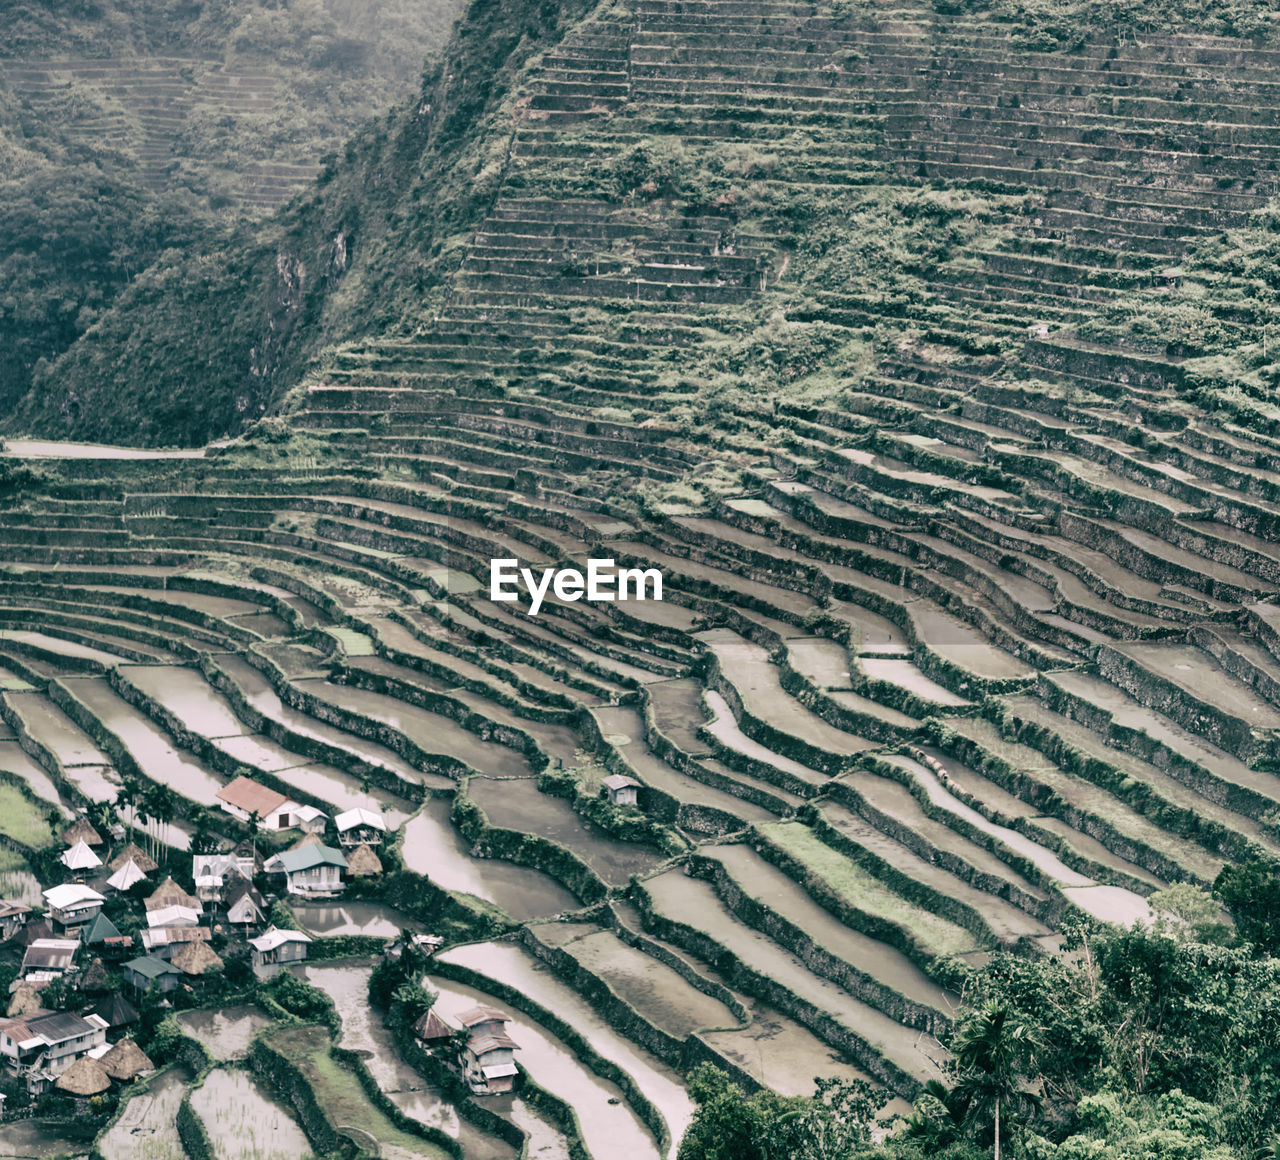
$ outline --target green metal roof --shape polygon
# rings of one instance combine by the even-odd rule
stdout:
[[[166,974],[181,974],[179,970],[170,963],[150,955],[146,955],[132,960],[124,964],[125,968],[150,979],[154,979]]]
[[[104,913],[99,912],[85,933],[83,939],[86,944],[95,944],[109,939],[122,937],[122,933]]]
[[[282,851],[278,856],[280,864],[286,873],[295,873],[307,870],[320,865],[334,865],[343,869],[347,869],[347,860],[340,851],[321,844],[311,844],[303,847]]]

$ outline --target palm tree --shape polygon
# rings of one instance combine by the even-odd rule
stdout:
[[[133,826],[140,798],[140,786],[138,780],[130,775],[124,773],[121,777],[121,782],[116,798],[117,808],[124,812],[127,820],[129,842],[133,841]]]
[[[968,1098],[968,1117],[973,1120],[993,1114],[994,1160],[1001,1160],[1002,1111],[1012,1104],[1030,1102],[1032,1098],[1023,1088],[1024,1077],[1033,1066],[1037,1044],[1032,1027],[1018,1020],[1006,1004],[991,1000],[968,1016],[958,1027],[951,1045],[955,1068],[960,1077],[955,1089]]]
[[[177,806],[177,799],[175,793],[168,785],[157,783],[148,792],[148,811],[157,823],[157,855],[163,835],[163,844],[167,845],[171,821]]]

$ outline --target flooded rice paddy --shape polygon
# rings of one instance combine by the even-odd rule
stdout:
[[[407,868],[426,877],[443,889],[474,895],[500,907],[517,922],[577,908],[578,902],[572,894],[551,877],[539,871],[496,859],[479,859],[469,856],[470,845],[450,822],[451,801],[443,797],[434,797],[404,827],[402,857]]]
[[[512,1160],[516,1151],[498,1138],[490,1136],[459,1116],[453,1106],[416,1071],[399,1057],[390,1034],[383,1025],[380,1017],[368,1004],[368,984],[372,969],[369,965],[310,965],[297,969],[306,980],[324,991],[333,1001],[342,1021],[340,1046],[360,1053],[380,1088],[405,1115],[443,1131],[462,1143],[467,1160]]]
[[[176,1018],[186,1034],[200,1041],[219,1060],[233,1060],[247,1055],[254,1035],[271,1022],[268,1016],[256,1006],[239,1005],[224,1008],[185,1011],[178,1014]]]
[[[217,1160],[298,1160],[312,1155],[310,1145],[300,1126],[284,1106],[266,1092],[252,1074],[246,1071],[218,1067],[209,1072],[202,1084],[191,1092],[190,1105],[205,1127]]]
[[[534,779],[497,780],[482,777],[471,779],[467,792],[495,826],[536,834],[562,844],[580,857],[609,884],[624,885],[630,875],[652,869],[664,861],[664,857],[652,849],[615,839],[583,819],[567,801],[540,792]]]
[[[584,999],[521,946],[510,943],[486,943],[454,948],[441,957],[506,985],[567,1022],[589,1042],[593,1050],[628,1074],[661,1113],[672,1136],[672,1157],[694,1108],[677,1073],[624,1037]],[[657,1146],[626,1103],[612,1106],[613,1086],[588,1070],[561,1042],[526,1015],[498,1002],[512,1017],[511,1036],[523,1046],[517,1058],[541,1084],[568,1101],[577,1110],[587,1148],[596,1156],[622,1155],[640,1157],[657,1155]],[[442,1011],[459,1011],[456,985],[435,977],[431,985],[441,992]],[[464,999],[475,994],[464,987]]]
[[[187,1160],[177,1131],[176,1120],[179,1105],[190,1077],[182,1069],[171,1068],[148,1081],[147,1087],[129,1098],[116,1120],[98,1139],[97,1148],[105,1160]]]

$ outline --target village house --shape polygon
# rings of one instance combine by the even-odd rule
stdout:
[[[128,862],[133,861],[145,876],[159,869],[158,863],[134,843],[130,842],[119,850],[109,863],[109,867],[114,871],[118,871]]]
[[[284,873],[286,881],[286,889],[289,894],[308,896],[330,896],[343,893],[342,873],[347,869],[347,859],[340,851],[314,841],[313,843],[283,851],[266,860],[264,867],[267,873]]]
[[[285,963],[305,960],[307,956],[307,945],[312,941],[310,937],[299,931],[278,929],[271,926],[263,935],[248,940],[252,955],[252,966],[256,970]]]
[[[146,880],[146,876],[138,863],[131,859],[126,862],[107,879],[106,884],[108,888],[120,893],[124,893],[137,883]]]
[[[633,806],[637,804],[638,792],[641,787],[641,783],[624,775],[615,774],[603,779],[602,785],[606,792],[610,804],[617,806]]]
[[[296,824],[295,815],[300,806],[283,795],[249,778],[241,776],[236,778],[216,794],[220,807],[226,812],[247,824],[256,812],[259,829],[278,830],[291,828]]]
[[[328,826],[329,816],[314,806],[306,805],[300,805],[293,812],[293,825],[308,834],[323,835]]]
[[[139,1016],[135,1008],[119,993],[111,993],[104,997],[93,1009],[93,1013],[103,1019],[107,1025],[108,1035],[120,1032],[138,1022]]]
[[[204,902],[217,902],[222,900],[230,883],[244,877],[241,860],[234,852],[214,854],[194,855],[192,870],[197,898]]]
[[[372,846],[381,844],[385,838],[386,826],[383,817],[379,814],[365,808],[354,808],[338,815],[334,820],[340,846],[353,847],[362,844]]]
[[[81,944],[79,939],[37,939],[27,947],[20,970],[23,979],[33,982],[45,982],[61,976],[74,968],[76,956]]]
[[[468,1032],[468,1038],[459,1050],[459,1067],[473,1094],[479,1095],[504,1093],[512,1090],[518,1069],[514,1061],[514,1051],[519,1047],[504,1031],[509,1018],[502,1011],[481,1004],[459,1014],[456,1021]]]
[[[230,888],[226,898],[227,912],[226,916],[228,924],[246,928],[261,925],[266,921],[267,909],[265,901],[252,883],[241,879]]]
[[[90,1051],[106,1042],[107,1022],[95,1013],[83,1018],[72,1013],[40,1011],[25,1016],[0,1022],[0,1053],[14,1074],[26,1078],[28,1090],[35,1094],[43,1091],[78,1059],[88,1055]]]
[[[166,878],[144,902],[145,909],[149,913],[155,910],[173,906],[180,906],[193,910],[198,914],[203,913],[203,905],[199,899],[186,893],[172,878]]]
[[[42,891],[48,910],[48,915],[55,928],[70,933],[77,932],[100,912],[105,901],[104,896],[87,886],[76,883],[66,883]]]
[[[99,846],[103,845],[103,839],[87,818],[81,817],[62,833],[62,840],[67,846],[72,847],[82,842],[90,846]]]
[[[105,1073],[114,1080],[125,1083],[155,1070],[155,1065],[132,1038],[125,1038],[101,1056],[99,1061]]]
[[[123,965],[125,980],[137,993],[142,994],[154,987],[162,994],[171,991],[181,982],[181,971],[170,963],[150,955],[145,955],[129,961]]]
[[[141,932],[141,939],[145,953],[170,961],[177,950],[188,943],[208,941],[212,932],[208,926],[176,925],[172,926],[155,926]]]
[[[56,1078],[54,1086],[61,1092],[87,1100],[106,1092],[111,1086],[110,1078],[97,1059],[91,1053],[78,1059]]]
[[[110,952],[119,952],[132,947],[132,938],[121,933],[114,923],[103,913],[99,913],[84,930],[81,937],[85,946],[99,946]]]
[[[7,941],[20,931],[27,923],[31,908],[24,904],[7,900],[0,900],[0,941]]]

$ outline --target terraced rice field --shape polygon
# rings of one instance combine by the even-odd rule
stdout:
[[[409,875],[483,902],[511,920],[512,939],[445,949],[435,985],[447,1010],[487,997],[512,1010],[522,1066],[547,1089],[574,1101],[592,1156],[668,1154],[690,1112],[680,1070],[688,1041],[743,1080],[798,1093],[817,1075],[867,1075],[900,1102],[938,1076],[958,968],[1000,949],[1050,954],[1069,914],[1122,924],[1149,917],[1148,896],[1175,881],[1207,886],[1227,861],[1280,853],[1280,621],[1280,449],[1260,419],[1202,405],[1178,357],[1085,341],[1072,329],[1131,282],[1149,286],[1199,238],[1242,224],[1266,195],[1243,177],[1279,154],[1274,109],[1231,98],[1269,59],[1256,45],[1185,36],[1087,46],[1070,58],[1022,54],[990,22],[909,4],[881,22],[819,14],[786,0],[643,0],[592,16],[524,76],[529,115],[517,123],[498,195],[450,278],[447,303],[416,335],[372,336],[334,351],[290,402],[289,421],[337,448],[336,466],[262,464],[242,449],[158,459],[95,451],[57,461],[39,449],[53,482],[0,522],[0,769],[12,838],[47,840],[41,808],[110,798],[126,772],[207,806],[240,764],[261,771],[331,814],[359,803],[382,811]],[[796,199],[880,182],[904,198],[994,195],[984,245],[928,268],[925,299],[893,303],[859,285],[804,287],[804,316],[851,344],[890,324],[915,334],[843,380],[840,404],[740,395],[734,423],[697,434],[674,419],[699,391],[679,371],[776,311],[792,309],[781,224],[683,208],[670,198],[629,205],[571,183],[582,156],[614,158],[650,135],[777,151],[763,184]],[[495,602],[487,591],[491,559],[580,566],[602,554],[664,571],[664,603]],[[1190,69],[1213,81],[1215,175],[1196,167],[1202,130],[1183,120],[1159,182],[1133,182],[1150,136]],[[411,1146],[299,1030],[289,1046],[311,1060],[316,1085],[394,1148]],[[299,914],[317,933],[390,932],[396,915],[352,903]],[[639,814],[583,811],[608,771],[638,781]],[[352,1018],[343,1030],[400,1075],[374,1025]],[[564,1141],[515,1104],[504,1111],[557,1153]],[[644,1122],[623,1075],[657,1107],[667,1131]],[[679,487],[720,470],[733,473],[722,494]],[[451,1115],[415,1093],[403,1104],[448,1127]],[[804,148],[779,140],[799,124],[812,135]],[[352,982],[308,967],[333,994]],[[606,1062],[573,1056],[580,1035]]]

